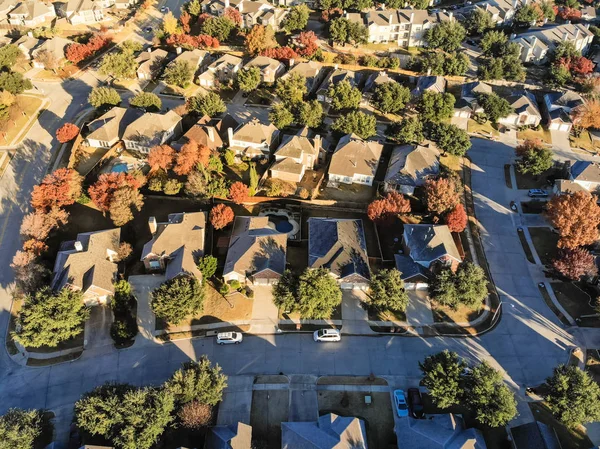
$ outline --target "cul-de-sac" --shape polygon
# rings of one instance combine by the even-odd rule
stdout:
[[[600,447],[600,23],[595,0],[0,0],[0,449],[590,449]]]

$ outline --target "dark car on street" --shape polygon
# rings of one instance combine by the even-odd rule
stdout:
[[[408,401],[411,414],[413,418],[417,419],[421,419],[424,417],[423,404],[422,398],[420,392],[418,388],[409,388],[407,396],[408,396]]]

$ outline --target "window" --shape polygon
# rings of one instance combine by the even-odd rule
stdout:
[[[160,269],[160,262],[156,260],[151,260],[149,263],[150,268],[153,269]]]

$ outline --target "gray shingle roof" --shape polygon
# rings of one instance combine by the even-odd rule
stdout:
[[[588,161],[577,161],[571,165],[570,173],[574,180],[587,182],[591,182],[600,183],[600,164]]]
[[[130,108],[114,107],[97,119],[88,124],[88,128],[90,132],[86,138],[103,141],[109,141],[121,138],[128,126],[144,114],[142,110]]]
[[[378,142],[372,141],[365,141],[353,134],[342,137],[338,143],[330,162],[329,173],[338,175],[351,177],[356,174],[371,176],[375,176],[383,148],[383,145]]]
[[[560,449],[561,446],[555,434],[554,429],[540,422],[538,421],[510,428],[510,432],[516,449]]]
[[[281,423],[282,431],[282,449],[340,449],[344,448],[363,449],[367,449],[366,436],[366,427],[363,420],[353,417],[342,417],[332,413],[321,416],[317,422],[287,422]]]
[[[428,145],[406,145],[395,147],[393,150],[384,180],[385,182],[400,185],[417,186],[422,185],[427,176],[436,175],[439,173],[439,150],[430,144]]]
[[[410,250],[410,257],[417,262],[432,262],[445,256],[449,256],[460,261],[461,257],[447,225],[432,225],[426,224],[410,225],[406,224],[404,227],[404,234],[405,242]]]

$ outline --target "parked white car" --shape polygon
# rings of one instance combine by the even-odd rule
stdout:
[[[242,333],[238,332],[224,332],[217,334],[217,344],[221,345],[228,344],[238,344],[242,342],[243,338]]]
[[[335,329],[321,329],[313,333],[313,338],[315,342],[339,342],[341,339],[341,334],[339,330]]]

